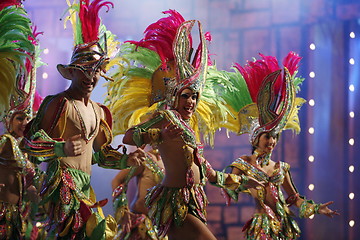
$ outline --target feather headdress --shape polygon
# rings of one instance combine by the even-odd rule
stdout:
[[[74,48],[71,59],[70,64],[66,65],[58,63],[57,68],[64,78],[72,80],[69,70],[71,68],[80,69],[90,79],[99,67],[103,70],[108,62],[106,40],[104,41],[105,45],[101,46],[99,39],[99,33],[101,22],[99,15],[99,12],[102,7],[106,7],[108,11],[113,5],[113,3],[109,1],[99,0],[80,0],[80,4],[75,1],[71,4],[69,0],[66,0],[69,6],[68,10],[69,14],[66,18],[65,22],[65,26],[68,19],[71,23],[73,28],[74,44]],[[106,35],[104,35],[105,39]]]
[[[15,112],[23,111],[32,117],[32,111],[35,110],[38,105],[38,98],[36,98],[36,104],[33,110],[33,106],[35,93],[36,69],[35,62],[36,54],[35,54],[37,42],[36,37],[38,34],[35,28],[34,33],[31,28],[31,24],[26,12],[22,6],[20,1],[9,1],[5,0],[0,5],[0,78],[2,87],[0,90],[0,99],[1,117],[5,123],[8,130],[9,128],[9,123]]]
[[[214,132],[220,127],[219,122],[224,120],[227,109],[223,100],[218,93],[222,87],[231,86],[228,78],[216,78],[215,76],[218,72],[214,66],[209,66],[208,55],[206,44],[206,39],[209,34],[203,34],[201,24],[195,20],[187,21],[175,10],[162,12],[169,15],[150,25],[145,31],[143,40],[137,41],[129,41],[121,45],[119,55],[124,59],[113,74],[114,82],[107,82],[108,93],[107,101],[114,117],[114,134],[123,134],[129,128],[143,121],[157,110],[165,108],[176,108],[178,95],[184,88],[189,88],[201,95],[197,104],[196,111],[190,121],[193,128],[200,139],[200,131],[206,141],[213,145]],[[192,55],[192,38],[190,32],[195,23],[199,25],[200,43],[195,52],[192,62],[188,61]]]
[[[297,114],[300,107],[306,100],[296,97],[296,92],[300,90],[299,84],[304,80],[296,76],[298,68],[298,64],[301,58],[293,52],[290,52],[285,58],[283,62],[284,69],[281,69],[276,58],[271,56],[265,56],[260,53],[261,59],[249,62],[243,67],[236,63],[234,65],[235,73],[232,74],[237,78],[231,78],[238,91],[228,92],[224,96],[227,102],[237,114],[237,124],[227,124],[227,128],[239,134],[250,133],[250,141],[254,146],[260,133],[274,131],[278,133],[285,129],[293,129],[297,134],[300,130],[299,120]]]

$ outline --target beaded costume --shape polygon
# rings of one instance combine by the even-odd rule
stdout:
[[[183,147],[185,157],[186,155],[188,169],[186,175],[186,186],[179,188],[163,186],[161,183],[151,189],[146,197],[146,205],[149,206],[149,216],[157,227],[159,236],[165,236],[173,220],[177,226],[181,225],[188,213],[190,213],[197,217],[204,222],[206,222],[206,208],[208,201],[205,193],[203,187],[206,181],[206,162],[204,158],[202,158],[202,148],[197,144],[194,132],[190,126],[182,119],[178,112],[171,110],[166,110],[164,111],[160,111],[157,116],[145,123],[136,126],[136,128],[141,129],[145,131],[149,128],[160,127],[158,124],[166,119],[168,121],[180,127],[184,132],[181,137],[185,144]],[[201,181],[198,185],[194,183],[194,178],[192,169],[190,168],[195,160],[201,170]]]
[[[230,166],[237,168],[244,172],[248,176],[252,177],[259,181],[262,181],[269,186],[266,190],[263,188],[257,192],[257,196],[254,196],[256,200],[256,204],[261,206],[264,213],[256,213],[250,221],[244,226],[244,230],[246,230],[247,239],[292,239],[298,238],[300,234],[300,230],[294,219],[282,192],[281,188],[285,175],[289,171],[290,165],[284,162],[278,162],[276,170],[269,176],[264,172],[240,158],[233,162]],[[276,208],[274,209],[267,205],[265,197],[266,191],[270,191],[271,196],[275,201]]]
[[[42,198],[42,204],[46,204],[49,213],[48,224],[48,238],[65,239],[113,239],[117,230],[116,223],[112,216],[104,217],[101,207],[107,203],[107,199],[98,202],[90,185],[91,165],[96,163],[103,168],[122,169],[127,167],[127,159],[126,148],[121,154],[110,146],[113,137],[111,131],[112,120],[111,115],[107,108],[89,99],[89,105],[95,120],[93,129],[87,129],[76,101],[65,91],[56,95],[46,97],[43,102],[36,118],[32,123],[28,134],[29,138],[26,146],[35,163],[48,162],[46,177],[40,193]],[[72,24],[74,32],[75,45],[70,64],[66,65],[60,64],[56,67],[65,79],[72,79],[69,69],[77,69],[83,71],[86,77],[91,79],[98,69],[103,70],[109,61],[108,54],[108,42],[114,39],[106,39],[105,31],[100,31],[100,20],[98,13],[101,8],[113,6],[112,2],[100,0],[83,0],[70,4],[69,0],[69,19]],[[67,157],[64,152],[65,140],[80,133],[85,144],[83,154],[72,157]],[[42,120],[46,114],[52,114],[51,122],[47,123],[46,129],[42,125]],[[103,36],[105,40],[100,40],[98,35]],[[100,149],[93,152],[96,146]],[[49,109],[50,104],[53,108]],[[97,209],[96,213],[93,209]]]
[[[2,184],[0,193],[0,239],[21,239],[30,237],[30,234],[36,235],[32,226],[30,216],[37,213],[32,208],[28,188],[33,187],[39,183],[40,173],[28,159],[26,154],[22,152],[21,148],[23,137],[17,134],[24,134],[14,130],[12,124],[19,115],[22,123],[25,118],[32,118],[33,112],[37,111],[41,98],[35,93],[36,71],[39,62],[36,36],[39,35],[31,27],[31,23],[20,1],[16,0],[5,0],[0,3],[0,23],[1,29],[0,40],[1,44],[0,49],[0,80],[1,84],[0,95],[0,118],[3,122],[7,132],[0,136],[0,184]],[[33,191],[32,195],[37,194]]]
[[[22,152],[19,146],[19,141],[22,139],[17,139],[10,134],[4,134],[0,136],[0,154],[1,158],[0,163],[3,169],[11,173],[6,174],[7,178],[6,180],[1,177],[1,183],[5,184],[3,193],[11,188],[11,192],[18,192],[19,194],[18,203],[11,203],[1,200],[0,203],[0,239],[19,239],[25,236],[25,232],[27,228],[30,211],[30,202],[26,198],[26,189],[33,183],[33,179],[35,176],[35,167],[27,160],[27,156]]]
[[[153,226],[151,221],[146,214],[138,213],[135,212],[130,215],[131,227],[130,231],[125,230],[120,227],[118,232],[114,239],[121,240],[126,240],[130,239],[134,240],[149,239],[155,240],[162,239],[167,239],[165,238],[159,238],[156,230]],[[136,167],[132,167],[130,171],[126,177],[125,181],[114,189],[113,194],[113,205],[115,213],[115,218],[118,224],[121,224],[122,219],[125,213],[130,211],[126,194],[128,186],[129,180],[133,177]],[[152,156],[147,153],[144,169],[142,173],[142,178],[149,182],[147,184],[154,186],[160,183],[164,176],[163,169],[153,160]]]
[[[227,128],[240,134],[249,133],[251,146],[255,149],[256,165],[251,164],[245,157],[236,159],[230,166],[238,169],[244,174],[264,183],[265,187],[259,187],[255,189],[245,189],[241,187],[234,191],[228,190],[228,194],[237,201],[239,191],[249,193],[256,199],[256,212],[243,229],[246,233],[246,239],[288,239],[297,239],[300,235],[300,230],[289,208],[300,197],[292,181],[290,171],[290,165],[284,162],[277,162],[273,173],[269,175],[259,168],[269,164],[271,154],[258,153],[256,149],[258,145],[260,136],[264,133],[268,133],[276,139],[284,129],[291,129],[300,132],[299,120],[297,114],[299,109],[305,100],[295,96],[303,79],[296,77],[300,57],[291,51],[283,61],[284,69],[280,69],[276,58],[260,54],[262,59],[250,62],[243,67],[235,63],[235,73],[231,73],[234,85],[238,86],[239,91],[229,92],[224,96],[229,104],[236,113],[237,117],[234,122],[230,123]],[[319,205],[301,196],[304,200],[300,207],[300,217],[308,217],[317,212]],[[289,198],[285,200],[282,190],[282,185],[287,176],[294,192],[288,190]]]
[[[201,133],[205,141],[213,145],[215,131],[220,127],[220,123],[226,120],[227,108],[220,92],[223,88],[231,86],[227,78],[218,77],[219,73],[209,60],[206,43],[210,38],[210,34],[203,34],[200,22],[194,20],[186,21],[175,9],[163,12],[169,15],[148,26],[143,39],[139,41],[131,41],[122,45],[120,55],[122,63],[114,74],[115,82],[108,82],[109,96],[109,107],[116,119],[114,124],[116,133],[123,133],[130,127],[133,131],[132,140],[138,146],[144,145],[144,136],[148,136],[152,146],[158,148],[163,160],[171,160],[169,156],[164,157],[166,150],[173,146],[180,146],[172,154],[182,156],[181,164],[186,169],[183,178],[185,185],[180,187],[172,187],[160,184],[152,188],[146,196],[146,204],[149,209],[149,215],[157,229],[160,237],[165,236],[172,223],[180,227],[188,214],[192,214],[206,223],[206,208],[208,201],[203,188],[209,173],[212,169],[210,165],[202,156],[202,144],[199,144]],[[179,97],[182,91],[188,88],[197,94],[196,111],[188,121],[183,120],[180,114],[175,110],[177,106]],[[163,142],[160,135],[161,128],[164,123],[170,123],[183,131],[182,135],[170,141]],[[236,176],[224,177],[223,173],[218,173],[218,186],[222,187],[226,184],[232,184],[238,188],[240,178]],[[191,31],[196,22],[199,28],[200,42],[190,63],[193,49]],[[194,163],[200,173],[200,180],[196,183],[193,169]]]

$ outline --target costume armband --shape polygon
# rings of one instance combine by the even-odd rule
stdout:
[[[138,147],[143,145],[144,143],[143,137],[143,133],[145,133],[145,130],[141,128],[135,128],[135,130],[133,132],[133,140],[136,145],[137,147],[138,145]]]
[[[126,153],[126,148],[124,145],[123,149],[123,153],[118,152],[117,150],[112,148],[110,145],[106,145],[108,146],[103,146],[99,152],[97,152],[93,155],[93,159],[95,163],[97,163],[100,167],[112,169],[124,169],[128,167],[127,164],[128,155]]]
[[[47,160],[54,158],[61,157],[65,157],[64,148],[65,141],[62,139],[54,139],[49,136],[48,135],[43,129],[41,129],[32,136],[30,140],[26,140],[25,145],[25,149],[27,153],[31,156],[39,158],[38,159],[38,160],[42,159]],[[36,140],[36,139],[40,139],[41,140]]]
[[[147,132],[148,132],[148,136],[150,140],[150,145],[155,146],[156,146],[162,143],[161,134],[161,129],[157,128],[149,128]]]
[[[145,142],[143,136],[147,134],[150,141],[150,144],[154,146],[158,145],[162,143],[161,138],[161,129],[157,128],[153,128],[145,129],[136,127],[134,131],[133,132],[133,140],[137,147],[142,146]]]
[[[224,172],[216,171],[216,182],[209,182],[213,185],[221,188],[224,188],[225,179],[224,175],[226,174]]]
[[[300,206],[300,210],[299,214],[300,218],[308,218],[314,214],[318,214],[318,211],[321,204],[315,204],[315,202],[311,200],[308,200],[304,199]]]
[[[242,185],[247,183],[248,179],[247,177],[243,175],[241,176],[235,174],[225,173],[220,171],[216,171],[216,175],[217,179],[215,183],[211,183],[211,184],[221,188],[226,188],[231,190],[235,190],[239,189]]]
[[[163,114],[160,114],[155,117],[142,124],[135,126],[134,129],[132,138],[135,144],[139,147],[143,145],[144,144],[144,140],[143,138],[144,134],[148,134],[150,140],[155,143],[159,144],[160,142],[160,132],[161,130],[156,128],[152,128],[150,127],[159,122],[164,118]]]
[[[66,157],[65,151],[64,150],[65,142],[55,142],[54,147],[55,155],[59,157]]]
[[[247,183],[249,180],[249,179],[246,175],[242,174],[241,177],[241,183],[237,189],[235,190],[238,192],[244,191],[247,190],[247,189],[248,188],[244,187]]]

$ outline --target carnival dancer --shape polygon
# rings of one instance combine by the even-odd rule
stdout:
[[[5,0],[0,3],[0,23],[2,31],[1,37],[0,56],[0,79],[1,85],[0,110],[1,108],[0,117],[4,124],[6,131],[0,138],[0,213],[0,239],[24,239],[30,236],[32,228],[30,216],[31,212],[31,202],[39,202],[36,186],[38,178],[34,165],[28,159],[26,154],[21,149],[25,126],[39,107],[40,97],[35,97],[36,69],[36,50],[37,40],[34,38],[38,35],[31,28],[31,23],[26,11],[23,7],[21,1],[15,1]],[[29,230],[29,235],[25,235],[27,230]]]
[[[106,107],[91,100],[91,94],[100,77],[104,75],[105,67],[109,60],[107,53],[107,43],[105,35],[99,36],[100,19],[98,15],[99,11],[103,6],[109,9],[113,5],[110,1],[96,0],[83,0],[78,3],[69,4],[69,19],[73,25],[75,44],[70,64],[66,65],[58,64],[57,69],[64,78],[71,80],[71,84],[68,89],[58,94],[46,97],[43,102],[35,119],[31,124],[27,146],[28,152],[34,157],[34,161],[44,161],[48,162],[46,178],[41,191],[42,203],[47,204],[49,216],[48,225],[48,239],[113,239],[117,230],[115,221],[112,216],[104,217],[101,207],[108,202],[106,200],[96,201],[94,192],[90,185],[91,165],[96,163],[100,166],[106,168],[121,169],[131,166],[138,166],[145,156],[145,152],[141,149],[127,155],[124,148],[122,154],[111,147],[112,137],[111,129],[112,121],[111,115]]]
[[[284,68],[281,69],[275,57],[260,55],[262,59],[249,62],[244,68],[238,64],[234,65],[235,73],[231,73],[231,79],[239,86],[244,86],[237,91],[229,92],[224,96],[237,114],[237,124],[233,124],[234,129],[228,128],[240,134],[249,133],[253,151],[251,155],[238,157],[230,166],[233,174],[244,175],[265,182],[265,187],[249,188],[240,188],[235,191],[227,191],[233,199],[237,200],[239,191],[250,194],[255,200],[256,204],[254,215],[243,228],[247,239],[267,239],[286,240],[295,239],[300,236],[300,230],[289,207],[293,205],[299,208],[300,217],[307,218],[314,214],[323,214],[330,217],[340,214],[328,208],[332,201],[322,204],[317,204],[299,194],[292,180],[290,172],[290,165],[285,162],[272,160],[271,155],[279,139],[281,132],[285,129],[292,129],[299,133],[300,129],[298,114],[298,110],[306,100],[296,97],[296,92],[300,90],[300,85],[303,79],[296,76],[300,59],[297,54],[290,52],[283,61]],[[281,188],[283,188],[288,196],[286,200]]]
[[[123,48],[128,47],[129,53],[121,56],[128,59],[131,66],[120,80],[122,94],[118,95],[119,101],[114,103],[114,111],[129,119],[117,124],[129,124],[130,129],[126,133],[123,139],[124,144],[140,146],[144,144],[150,144],[157,147],[164,163],[165,171],[165,176],[162,182],[150,190],[146,197],[146,204],[149,209],[149,217],[157,228],[159,236],[163,238],[167,233],[169,239],[216,239],[206,225],[206,208],[208,201],[203,187],[207,179],[220,187],[227,185],[236,188],[241,184],[252,186],[260,184],[251,178],[246,184],[242,177],[214,171],[209,164],[202,156],[203,147],[200,143],[200,131],[211,141],[217,127],[217,120],[221,119],[221,114],[225,107],[220,96],[215,97],[216,81],[206,81],[207,68],[209,63],[206,42],[200,22],[193,20],[187,21],[175,10],[164,11],[171,16],[163,18],[152,24],[146,29],[144,38],[140,42],[132,41]],[[199,28],[200,43],[192,57],[192,48],[191,31],[196,22]],[[141,115],[146,116],[146,121],[135,126]],[[130,91],[139,86],[144,90],[136,91]],[[129,112],[127,107],[131,108],[134,113]],[[153,113],[149,118],[148,113]],[[121,89],[114,86],[113,89]]]
[[[156,231],[147,215],[148,215],[148,210],[145,204],[145,197],[148,190],[161,182],[164,176],[164,166],[157,148],[146,152],[146,158],[141,166],[122,170],[116,175],[112,182],[113,194],[113,203],[115,214],[115,218],[119,226],[119,230],[114,239],[122,240],[135,239],[147,239],[152,240],[165,239],[167,238],[159,238]],[[136,177],[136,192],[133,200],[129,206],[126,194],[127,192],[129,181],[134,177]]]

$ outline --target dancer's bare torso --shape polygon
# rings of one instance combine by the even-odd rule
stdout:
[[[58,95],[58,97],[65,97],[66,99],[62,114],[65,114],[59,120],[51,131],[47,132],[51,138],[62,138],[66,141],[67,139],[79,134],[81,135],[80,141],[82,142],[83,150],[81,155],[61,158],[61,165],[83,171],[91,175],[91,167],[94,143],[99,131],[100,119],[104,118],[103,110],[94,102],[90,100],[86,105],[83,101],[71,99],[67,99],[65,93],[63,93]],[[46,110],[46,114],[41,123],[44,129],[49,129],[47,116],[50,116],[56,110],[56,106],[50,102]],[[52,101],[56,102],[56,98]]]

